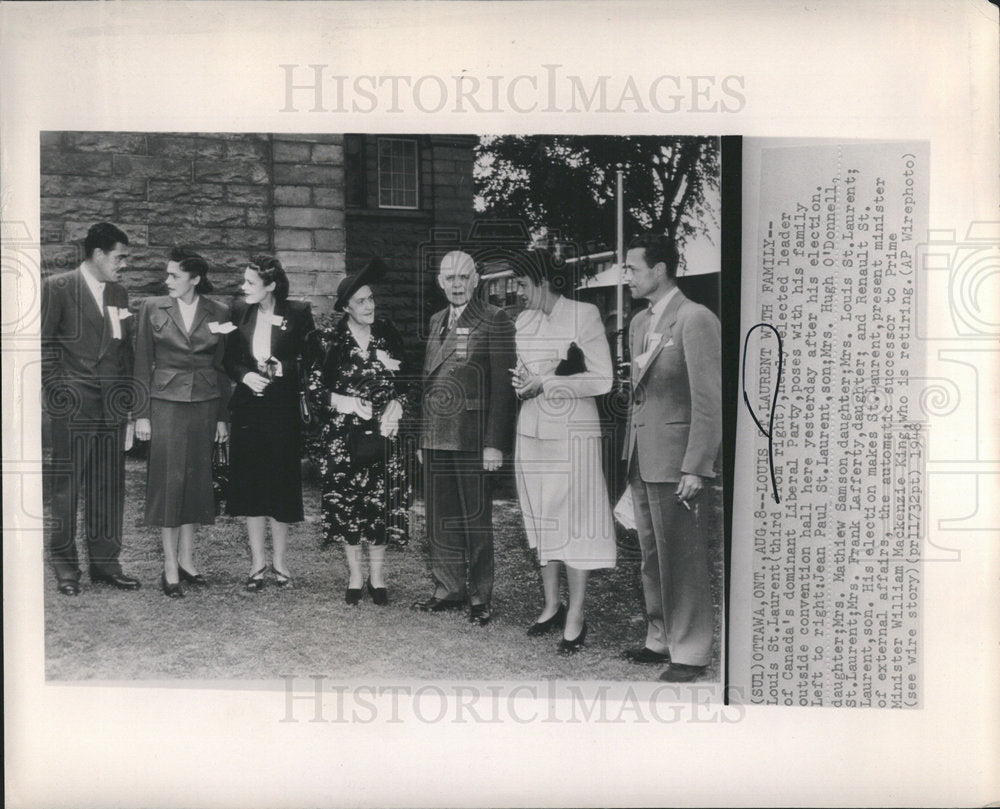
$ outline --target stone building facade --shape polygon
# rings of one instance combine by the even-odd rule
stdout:
[[[433,282],[433,242],[458,242],[467,236],[473,217],[474,136],[341,134],[263,134],[44,132],[40,144],[41,250],[45,274],[75,267],[82,259],[82,240],[91,223],[110,220],[129,234],[131,260],[125,281],[135,303],[148,295],[163,294],[164,263],[171,246],[182,245],[195,249],[210,261],[216,297],[228,303],[237,296],[248,257],[259,252],[278,256],[289,275],[292,297],[311,301],[317,314],[330,314],[337,284],[347,271],[355,271],[377,256],[387,268],[378,288],[378,305],[399,327],[416,354],[427,314],[444,302]]]

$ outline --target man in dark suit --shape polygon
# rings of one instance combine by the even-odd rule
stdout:
[[[84,243],[85,260],[75,270],[51,276],[44,281],[42,299],[43,398],[51,421],[51,457],[45,468],[52,514],[49,547],[60,593],[71,597],[80,594],[80,573],[75,537],[79,494],[83,493],[90,579],[127,590],[139,589],[139,581],[124,574],[120,565],[124,500],[124,456],[127,424],[136,394],[132,382],[132,323],[126,290],[118,281],[128,259],[128,236],[112,224],[102,223],[90,227]]]
[[[515,363],[514,326],[505,311],[475,298],[479,278],[473,259],[462,251],[453,251],[444,256],[437,279],[450,305],[432,317],[424,365],[420,456],[424,466],[426,514],[434,592],[429,599],[415,603],[413,609],[432,612],[462,609],[468,597],[471,621],[482,626],[490,621],[493,580],[492,473],[502,466],[504,452],[511,449],[515,416],[515,402],[510,373]]]
[[[681,683],[701,677],[711,660],[714,620],[708,564],[707,497],[701,490],[713,479],[721,440],[720,322],[710,310],[687,299],[676,286],[678,255],[674,242],[664,235],[647,234],[632,241],[626,257],[626,278],[634,298],[646,298],[650,305],[632,320],[629,331],[633,399],[630,411],[625,452],[642,555],[641,576],[648,621],[645,646],[625,651],[626,658],[639,663],[668,663],[659,679]]]

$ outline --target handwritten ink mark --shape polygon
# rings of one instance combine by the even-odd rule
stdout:
[[[771,324],[762,322],[755,325],[748,330],[744,340],[741,379],[744,403],[753,420],[760,431],[768,440],[768,459],[773,498],[776,504],[780,504],[773,455],[773,430],[777,400],[781,382],[783,358],[781,333]],[[756,329],[769,329],[776,336],[778,358],[776,379],[771,404],[767,430],[763,425],[750,402],[746,387],[747,347],[751,336]]]

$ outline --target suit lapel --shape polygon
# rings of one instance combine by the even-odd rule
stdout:
[[[679,308],[686,299],[679,289],[667,305],[664,311],[657,320],[656,324],[652,324],[650,317],[647,322],[647,333],[659,333],[668,335],[668,342],[672,335],[673,327],[676,323]],[[664,342],[662,338],[647,360],[636,380],[637,384],[647,373],[664,347]]]
[[[429,375],[440,365],[443,360],[442,353],[445,341],[441,339],[440,331],[445,318],[448,316],[448,308],[433,315],[430,324],[430,332],[428,339],[430,344],[425,365],[425,375]]]
[[[163,308],[174,324],[184,340],[190,343],[190,338],[184,326],[179,307],[176,298],[170,298],[163,306]]]
[[[279,343],[283,341],[284,335],[279,325],[274,323],[270,331],[270,348],[271,356],[277,357],[279,350]],[[276,319],[286,320],[287,315],[287,302],[284,302],[275,300],[273,314]]]
[[[104,323],[105,319],[88,287],[82,269],[76,270],[75,284],[70,286],[71,292],[75,297],[75,305],[82,318],[86,320],[103,340]]]
[[[190,335],[193,336],[203,322],[213,313],[214,309],[212,302],[200,295],[198,301],[192,324]]]
[[[445,309],[432,319],[431,337],[438,341],[436,350],[430,358],[426,371],[428,375],[434,372],[457,348],[457,333],[459,328],[469,328],[469,339],[483,318],[481,316],[482,307],[477,298],[469,302],[456,323],[454,328],[450,330],[442,342],[440,336],[440,330],[450,313],[450,309]]]

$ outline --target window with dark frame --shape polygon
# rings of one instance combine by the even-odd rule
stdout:
[[[380,138],[378,140],[378,208],[403,209],[417,210],[419,204],[419,165],[417,143],[415,139],[391,138]]]

